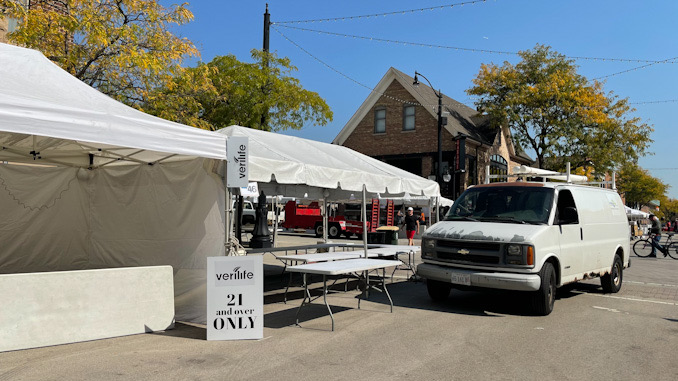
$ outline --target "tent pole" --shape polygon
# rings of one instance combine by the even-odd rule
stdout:
[[[322,237],[323,241],[323,243],[327,243],[328,231],[328,219],[327,206],[326,199],[324,196],[322,199],[322,203],[323,233]]]
[[[279,218],[278,203],[278,199],[277,194],[274,199],[272,204],[273,208],[274,216],[274,222],[273,243],[273,248],[277,247],[277,234]]]
[[[367,235],[368,231],[367,230],[366,207],[366,188],[364,184],[363,186],[362,193],[362,197],[361,212],[363,224],[363,237],[364,253],[366,259],[367,257]]]
[[[230,230],[231,223],[230,219],[231,207],[231,195],[230,188],[227,187],[227,182],[226,169],[227,165],[226,161],[223,161],[224,169],[224,177],[223,182],[225,194],[225,209],[224,216],[225,240],[224,245],[225,251],[224,255],[228,256],[230,254],[231,236],[231,228]]]

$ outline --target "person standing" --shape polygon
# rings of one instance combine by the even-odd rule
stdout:
[[[418,230],[419,224],[419,219],[414,216],[413,209],[412,207],[407,207],[407,214],[405,217],[405,224],[408,241],[408,245],[412,246],[415,244],[413,243],[415,232],[419,231]]]
[[[652,225],[650,231],[650,233],[654,235],[653,239],[655,244],[658,246],[660,242],[661,236],[661,224],[659,220],[655,215],[651,214],[650,218]],[[656,248],[654,244],[652,247],[652,251],[649,257],[656,257]]]

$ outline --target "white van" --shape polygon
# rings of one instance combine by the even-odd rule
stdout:
[[[422,262],[417,269],[418,275],[426,279],[428,292],[431,298],[438,301],[448,299],[451,287],[480,287],[530,292],[531,305],[536,314],[547,315],[552,312],[557,287],[593,277],[600,277],[604,292],[616,293],[621,289],[623,269],[628,267],[630,250],[629,227],[621,197],[614,191],[602,188],[551,182],[538,183],[528,182],[481,184],[468,189],[457,199],[444,219],[430,227],[422,237]]]

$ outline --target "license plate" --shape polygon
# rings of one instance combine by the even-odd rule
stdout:
[[[450,279],[451,283],[469,286],[471,285],[470,274],[455,272],[451,272],[451,277]]]

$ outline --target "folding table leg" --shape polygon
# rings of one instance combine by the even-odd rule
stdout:
[[[391,308],[391,314],[393,311],[393,303],[389,293],[386,287],[385,279],[385,267],[383,270],[382,282],[382,286],[383,290],[386,294],[389,300]]]
[[[311,302],[311,298],[310,293],[308,289],[308,285],[306,279],[306,273],[303,273],[304,292],[305,294],[301,304],[296,314],[296,325],[300,326],[299,325],[299,320],[298,316],[301,309],[304,305],[306,301],[307,297],[308,299],[308,304],[312,303]]]
[[[330,307],[328,303],[327,304],[327,299],[326,297],[328,292],[326,279],[326,275],[323,274],[323,285],[324,283],[323,292],[324,302],[327,308],[332,321],[332,331],[334,331],[335,324],[333,315]]]

